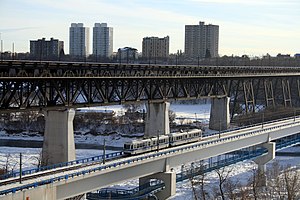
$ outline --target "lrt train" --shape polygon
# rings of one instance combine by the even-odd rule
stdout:
[[[168,135],[159,135],[159,137],[152,137],[147,139],[139,140],[135,140],[128,142],[124,143],[124,153],[128,155],[133,155],[140,154],[152,151],[166,148],[180,145],[189,143],[194,142],[200,141],[202,137],[202,130],[198,129],[194,129],[190,131],[182,132],[171,133]]]

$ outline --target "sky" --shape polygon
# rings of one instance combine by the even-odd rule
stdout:
[[[142,38],[152,36],[161,37],[170,36],[170,53],[174,53],[178,50],[184,51],[184,33],[185,25],[193,25],[203,21],[207,24],[219,25],[219,55],[239,55],[260,56],[268,54],[275,55],[280,53],[293,55],[300,52],[300,0],[294,0],[0,0],[0,31],[4,51],[12,51],[13,44],[16,52],[29,52],[29,41],[43,38],[50,39],[51,37],[64,41],[65,52],[69,53],[69,28],[72,23],[84,23],[85,27],[90,27],[90,46],[92,46],[92,28],[95,23],[107,23],[109,27],[113,27],[114,42],[113,47],[114,52],[119,48],[127,46],[137,48],[140,53],[142,51]]]

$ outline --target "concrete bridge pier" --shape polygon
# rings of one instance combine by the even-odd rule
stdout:
[[[174,195],[175,195],[176,191],[176,173],[171,171],[169,172],[161,172],[157,173],[147,176],[143,177],[139,179],[139,184],[140,186],[144,185],[148,183],[150,187],[150,180],[153,179],[161,180],[164,182],[165,186],[166,187],[162,190],[156,193],[155,192],[156,197],[160,200],[165,200],[169,198]]]
[[[157,136],[157,134],[161,135],[168,134],[170,133],[169,118],[169,111],[170,103],[168,102],[149,102],[146,106],[147,112],[145,126],[145,133],[143,137],[148,138],[152,136]]]
[[[63,162],[67,162],[76,159],[75,152],[75,147],[73,125],[73,121],[75,114],[75,109],[66,109],[64,110],[48,110],[44,111],[45,121],[45,126],[44,139],[42,153],[42,165],[50,165]]]
[[[275,151],[276,143],[272,142],[268,142],[261,145],[261,146],[267,149],[268,151],[269,152],[265,155],[259,157],[255,159],[254,158],[254,162],[258,165],[258,186],[263,187],[263,186],[267,186],[266,168],[266,163],[267,163],[275,158]]]
[[[210,115],[209,128],[213,130],[219,130],[217,131],[227,130],[229,127],[230,121],[229,104],[230,100],[227,96],[223,96],[221,97],[217,97],[211,98],[211,111]]]

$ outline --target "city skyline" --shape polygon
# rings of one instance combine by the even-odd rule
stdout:
[[[13,2],[8,0],[1,0],[0,17],[1,17],[0,26],[1,38],[3,42],[3,51],[12,51],[12,42],[16,52],[29,52],[29,41],[41,38],[56,38],[69,44],[69,27],[71,23],[83,23],[87,27],[93,27],[95,22],[105,22],[114,28],[114,42],[113,51],[116,52],[118,48],[126,46],[137,48],[140,53],[142,49],[142,38],[147,37],[159,37],[170,36],[170,53],[175,53],[179,50],[184,50],[184,31],[185,25],[198,23],[203,20],[208,24],[216,24],[220,26],[219,45],[219,55],[241,55],[245,54],[259,56],[267,54],[275,55],[279,53],[294,54],[300,52],[300,2],[293,0],[264,0],[260,1],[224,0],[210,0],[160,1],[156,0],[139,2],[140,1],[100,1],[92,0],[87,3],[82,0],[73,0],[56,1],[44,0],[40,1],[34,0],[17,0]],[[67,44],[64,52],[69,53]]]

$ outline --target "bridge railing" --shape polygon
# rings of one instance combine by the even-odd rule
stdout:
[[[79,159],[67,162],[57,163],[57,164],[40,167],[33,168],[27,169],[22,171],[22,176],[34,174],[42,171],[55,169],[65,167],[71,166],[96,162],[103,162],[104,156],[105,158],[105,160],[109,160],[117,158],[122,156],[123,154],[123,152],[114,152],[105,155],[101,155],[87,158]],[[11,172],[0,176],[0,180],[7,179],[12,177],[16,177],[20,176],[20,172],[18,171],[16,172]]]
[[[229,158],[224,157],[223,159],[213,162],[209,162],[200,166],[196,167],[192,167],[176,174],[176,182],[180,182],[212,171],[224,167],[246,160],[253,159],[266,153],[268,149],[262,148],[251,151],[239,151],[231,152],[230,154],[236,155]],[[164,185],[165,184],[157,181],[154,181],[150,186],[145,184],[129,190],[120,189],[116,188],[104,188],[99,190],[95,193],[87,193],[87,200],[100,199],[127,199],[128,196],[131,195],[135,198],[132,199],[137,199],[150,194],[158,190],[162,190]],[[300,143],[300,137],[297,137],[290,140],[276,143],[276,151],[286,147]],[[148,190],[143,190],[143,186],[148,186]]]

